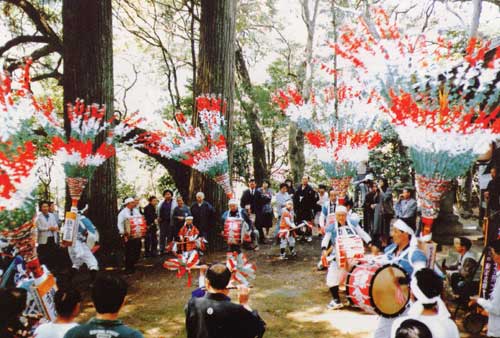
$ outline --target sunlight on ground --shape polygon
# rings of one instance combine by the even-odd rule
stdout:
[[[323,307],[317,306],[315,307],[309,308],[303,311],[296,311],[288,314],[287,317],[293,320],[301,322],[311,322],[315,323],[322,322],[327,322],[333,330],[335,329],[344,334],[353,334],[355,337],[364,338],[372,337],[372,332],[376,329],[377,315],[369,315],[358,312],[346,311],[328,311]]]

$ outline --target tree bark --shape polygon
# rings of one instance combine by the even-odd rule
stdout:
[[[301,72],[302,76],[301,90],[303,98],[306,100],[309,98],[312,85],[314,69],[312,64],[313,48],[316,24],[316,20],[319,8],[319,0],[313,0],[312,5],[312,13],[309,4],[309,0],[300,0],[302,11],[302,17],[307,29],[307,39],[305,49],[305,57]],[[294,182],[298,182],[304,173],[305,164],[304,143],[304,132],[298,128],[297,124],[292,122],[289,126],[289,136],[288,140],[290,169],[292,174],[292,178]]]
[[[242,51],[241,46],[237,46],[235,55],[236,61],[236,68],[243,91],[248,100],[242,97],[240,100],[244,111],[244,115],[248,126],[252,147],[252,155],[253,161],[254,177],[259,187],[262,184],[263,180],[269,178],[269,173],[267,165],[265,140],[259,122],[258,109],[253,92],[253,88],[247,66]]]
[[[106,118],[110,118],[113,114],[113,89],[112,8],[111,0],[63,0],[63,33],[64,73],[63,82],[65,103],[72,102],[77,98],[83,98],[87,104],[97,103],[106,105]],[[106,252],[115,252],[119,247],[119,238],[116,224],[117,216],[116,165],[116,158],[112,157],[97,169],[88,185],[86,197],[89,204],[89,216],[93,221],[100,232],[102,249]],[[64,117],[66,133],[70,133],[70,125],[66,113]],[[105,140],[106,135],[98,135],[96,146]]]
[[[234,86],[235,35],[236,0],[221,0],[217,1],[207,0],[201,0],[200,39],[198,65],[198,72],[196,82],[196,93],[211,93],[219,95],[227,102],[226,116],[227,126],[227,139],[230,173],[232,165],[232,137],[231,133],[233,123],[232,118]],[[190,182],[190,191],[192,201],[197,191],[204,191],[207,201],[212,202],[218,213],[226,208],[227,198],[222,189],[208,176],[192,170]],[[198,117],[196,112],[193,116],[193,125],[199,125]]]

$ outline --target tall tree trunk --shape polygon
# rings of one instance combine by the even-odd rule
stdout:
[[[309,98],[312,85],[314,69],[312,62],[314,40],[316,24],[316,20],[319,8],[319,4],[320,0],[312,0],[312,13],[310,6],[310,0],[300,0],[302,12],[302,17],[307,29],[307,39],[305,49],[305,57],[300,74],[302,74],[301,92],[305,100]],[[289,136],[288,140],[289,150],[289,159],[292,176],[294,182],[298,182],[304,173],[305,164],[304,145],[304,132],[298,128],[297,124],[292,122],[289,126]]]
[[[244,112],[245,119],[247,123],[250,135],[252,146],[252,152],[254,175],[257,184],[260,186],[264,179],[269,179],[269,174],[267,165],[265,141],[259,121],[258,109],[253,92],[253,88],[248,70],[241,47],[239,44],[236,48],[236,68],[243,91],[248,100],[243,97],[240,99]]]
[[[112,10],[111,0],[63,0],[63,30],[64,72],[63,82],[64,92],[64,102],[72,102],[77,98],[83,98],[87,104],[97,103],[106,105],[106,118],[110,118],[113,114],[113,67],[112,38]],[[87,189],[87,198],[89,205],[89,216],[93,221],[100,232],[102,249],[106,252],[115,251],[119,246],[119,239],[116,225],[117,213],[116,168],[116,159],[114,156],[97,169]],[[71,132],[67,114],[65,116],[65,125],[66,133]],[[97,139],[98,145],[105,140],[106,135],[100,135]]]
[[[196,80],[196,93],[211,93],[221,95],[227,102],[226,118],[227,122],[227,138],[230,172],[232,165],[232,120],[234,85],[235,36],[236,0],[201,0],[200,36],[197,79]],[[208,201],[212,203],[219,213],[226,208],[227,200],[222,188],[215,183],[210,177],[193,170],[190,182],[190,191],[192,199],[197,191],[203,191]],[[197,114],[193,114],[193,125],[199,125]]]

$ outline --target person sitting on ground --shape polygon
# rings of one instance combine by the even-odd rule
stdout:
[[[12,288],[10,289],[0,289],[0,337],[5,338],[14,338],[31,337],[27,326],[21,322],[20,318],[26,306],[27,296],[27,290],[20,288]]]
[[[450,318],[450,314],[441,298],[441,294],[443,290],[443,280],[431,269],[427,268],[423,268],[415,272],[410,284],[411,294],[413,302],[408,312],[408,317],[404,316],[396,320],[392,326],[391,337],[396,337],[396,331],[404,320],[409,319],[414,319],[426,323],[433,337],[460,338],[458,329],[456,325]]]
[[[125,338],[144,338],[140,332],[125,325],[118,319],[120,311],[124,305],[128,287],[125,281],[119,276],[111,274],[101,274],[97,276],[91,291],[91,296],[97,315],[85,324],[72,328],[66,333],[65,338],[98,338],[102,337]]]
[[[61,289],[55,293],[54,298],[55,307],[57,314],[57,318],[52,322],[43,324],[37,327],[34,333],[34,338],[63,338],[64,336],[69,330],[78,325],[75,321],[75,319],[78,315],[80,311],[80,307],[82,299],[81,295],[76,289],[69,289],[65,290]]]
[[[454,248],[459,254],[459,258],[457,263],[448,267],[445,261],[443,261],[442,268],[447,273],[454,294],[462,294],[464,290],[466,280],[470,280],[474,272],[477,265],[476,257],[472,251],[471,253],[472,242],[467,238],[463,237],[454,238]]]
[[[205,296],[200,298],[191,298],[186,307],[186,329],[188,338],[249,338],[262,337],[265,331],[265,323],[260,317],[256,311],[252,311],[248,303],[249,299],[249,289],[245,287],[239,287],[239,304],[232,303],[228,296],[229,292],[227,288],[231,278],[231,273],[225,264],[218,263],[211,266],[206,273],[206,286],[207,292]]]
[[[477,297],[473,298],[469,305],[470,307],[476,303],[483,308],[488,312],[488,329],[487,333],[488,337],[500,337],[500,283],[496,282],[493,290],[490,295],[490,299],[479,298]],[[492,257],[497,267],[496,270],[496,280],[500,282],[500,240],[497,239],[490,244],[490,248]]]
[[[400,325],[397,329],[395,334],[395,338],[433,338],[432,334],[428,327],[423,323],[419,321],[411,319],[405,319]]]

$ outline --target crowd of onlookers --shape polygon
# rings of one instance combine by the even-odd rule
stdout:
[[[118,319],[120,311],[125,303],[128,287],[126,283],[120,276],[107,273],[102,273],[96,277],[91,289],[91,297],[95,310],[95,317],[83,324],[78,324],[75,317],[79,316],[82,299],[81,294],[73,288],[61,288],[54,294],[54,305],[57,312],[57,318],[53,321],[39,325],[32,334],[28,323],[21,318],[27,302],[27,290],[20,288],[0,289],[0,338],[20,338],[25,337],[48,338],[97,338],[106,337],[139,338],[144,337],[140,332],[125,325]]]

